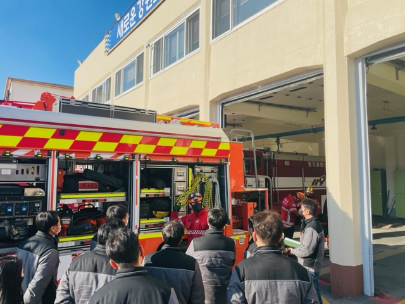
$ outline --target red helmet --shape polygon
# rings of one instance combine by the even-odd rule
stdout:
[[[202,195],[200,193],[196,192],[193,192],[188,195],[187,202],[190,204],[198,202],[201,202],[202,200]]]
[[[300,201],[306,198],[305,194],[302,192],[297,192],[296,195],[297,199]]]

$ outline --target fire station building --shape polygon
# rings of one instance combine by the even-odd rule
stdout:
[[[405,154],[401,153],[405,146],[405,0],[305,0],[143,0],[139,0],[123,13],[94,50],[75,72],[74,85],[74,96],[81,100],[157,110],[159,114],[163,114],[218,122],[228,132],[234,129],[249,129],[255,134],[255,147],[267,147],[274,151],[293,152],[326,157],[327,194],[330,244],[330,274],[332,293],[342,296],[374,295],[372,228],[372,215],[405,217]],[[375,172],[385,172],[376,176]]]

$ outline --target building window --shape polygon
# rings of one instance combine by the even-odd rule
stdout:
[[[159,39],[151,45],[151,59],[152,57],[151,66],[152,75],[159,72],[185,57],[185,56],[199,49],[199,10],[198,10],[185,19],[175,28],[166,33],[163,37]]]
[[[165,67],[167,67],[184,57],[184,23],[180,25],[174,30],[168,34],[165,38],[165,54],[166,52],[165,61]]]
[[[109,77],[102,83],[92,90],[92,102],[101,103],[106,103],[110,101],[111,81],[111,77]]]
[[[85,96],[80,99],[82,101],[89,101],[89,96],[87,93]]]
[[[213,0],[213,14],[212,18],[213,22],[213,28],[212,26],[213,31],[212,35],[213,39],[214,39],[219,36],[230,30],[230,10],[231,0]]]
[[[284,0],[212,0],[212,39],[214,39],[229,31],[234,27],[238,25],[251,17],[275,3],[283,1]],[[231,25],[231,19],[232,21],[232,28]]]
[[[120,69],[115,73],[115,92],[114,96],[117,97],[133,88],[137,85],[143,82],[143,58],[144,54],[142,53],[139,55]]]
[[[196,12],[187,19],[187,45],[186,54],[188,54],[198,49],[199,47],[199,11]]]

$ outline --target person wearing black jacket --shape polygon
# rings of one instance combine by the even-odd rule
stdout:
[[[118,204],[110,206],[107,210],[106,215],[107,220],[112,219],[118,219],[122,221],[125,227],[128,225],[129,220],[130,216],[129,215],[127,206],[123,204]],[[90,244],[90,251],[94,250],[98,242],[98,234],[96,233],[93,237]]]
[[[105,244],[109,234],[116,229],[125,227],[122,221],[118,219],[110,219],[101,225],[98,231],[98,244],[94,250],[74,258],[62,277],[57,290],[57,294],[55,304],[66,304],[83,303],[87,302],[92,295],[105,284],[115,279],[116,271],[110,264],[106,251]],[[86,285],[86,289],[82,287]]]
[[[119,228],[112,232],[109,236],[106,243],[106,250],[107,254],[110,259],[111,266],[117,270],[116,278],[102,287],[90,298],[88,304],[135,304],[139,303],[168,304],[177,304],[178,302],[175,292],[170,286],[150,276],[145,268],[141,266],[143,258],[143,253],[137,237],[133,232],[125,228]]]
[[[204,288],[200,269],[196,260],[192,257],[185,254],[179,246],[184,234],[184,226],[176,220],[168,222],[163,226],[162,233],[164,244],[160,251],[146,255],[144,261],[144,265],[149,274],[173,287],[181,304],[203,304],[205,299],[204,292]]]
[[[186,253],[196,259],[200,267],[205,291],[205,304],[218,303],[226,303],[226,292],[235,258],[235,241],[223,235],[223,229],[228,220],[228,216],[226,212],[223,208],[213,208],[208,213],[208,222],[209,228],[202,237],[193,239]]]
[[[282,254],[277,244],[282,240],[283,234],[283,223],[278,213],[268,210],[253,214],[252,220],[254,229],[253,234],[253,238],[257,245],[252,257],[242,261],[236,265],[233,271],[227,291],[227,303],[244,303],[251,304],[274,303],[303,304],[301,303],[319,303],[318,298],[309,273],[303,266]]]
[[[22,242],[17,249],[17,255],[22,260],[24,276],[22,284],[23,296],[24,303],[37,304],[43,304],[54,303],[56,295],[57,285],[57,275],[59,263],[58,241],[57,236],[61,229],[60,217],[56,211],[47,211],[39,213],[36,217],[36,226],[38,230],[37,234]]]

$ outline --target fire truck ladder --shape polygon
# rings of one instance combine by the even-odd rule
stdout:
[[[269,188],[269,208],[272,209],[272,196],[271,194],[273,190],[273,186],[271,178],[268,176],[262,175],[258,175],[257,170],[257,162],[255,145],[254,140],[254,135],[252,131],[245,129],[232,129],[230,132],[230,140],[233,141],[239,141],[239,139],[242,141],[246,141],[250,138],[251,140],[251,147],[253,154],[254,171],[255,175],[254,176],[255,184],[256,188],[260,188],[260,182],[259,177],[264,179],[268,181]],[[245,137],[247,133],[250,137]],[[241,156],[244,158],[244,155]]]

